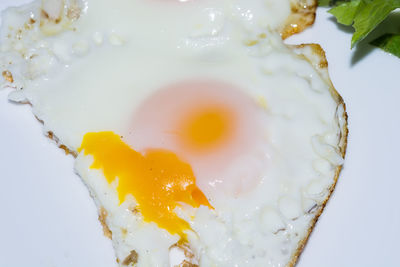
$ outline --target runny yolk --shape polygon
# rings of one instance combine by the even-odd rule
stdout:
[[[107,180],[110,183],[117,179],[118,183],[117,188],[120,204],[124,201],[126,196],[130,194],[134,196],[145,222],[154,222],[161,228],[165,229],[172,234],[179,234],[184,240],[186,237],[184,231],[190,229],[189,223],[177,216],[174,210],[180,203],[185,203],[196,208],[203,205],[213,209],[205,196],[199,188],[195,185],[196,179],[190,165],[182,161],[171,151],[158,149],[150,150],[143,154],[139,153],[123,142],[119,136],[112,132],[94,132],[85,134],[79,151],[84,150],[85,155],[89,154],[94,157],[94,161],[90,168],[97,169],[102,169]]]
[[[202,107],[188,114],[182,122],[180,127],[181,136],[182,140],[187,147],[195,149],[198,151],[206,150],[220,145],[229,140],[230,135],[234,131],[235,117],[232,111],[222,106],[214,106],[210,107]]]

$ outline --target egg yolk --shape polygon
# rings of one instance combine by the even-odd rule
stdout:
[[[177,155],[170,151],[161,149],[154,149],[148,150],[143,154],[136,151],[122,141],[121,137],[112,132],[92,132],[85,135],[79,151],[84,150],[85,155],[91,154],[94,158],[94,161],[90,168],[97,169],[102,169],[107,180],[110,183],[117,179],[117,188],[120,204],[124,201],[126,196],[130,194],[134,196],[145,222],[154,222],[161,228],[165,229],[172,234],[179,234],[184,240],[186,236],[184,231],[190,229],[189,223],[177,216],[174,210],[180,203],[185,203],[196,208],[203,205],[213,209],[205,196],[202,192],[196,185],[196,179],[190,165],[180,160]],[[218,118],[213,118],[216,125],[216,132],[211,135],[205,140],[197,140],[198,136],[193,136],[196,142],[205,142],[215,138],[219,135],[221,130],[219,125]],[[201,120],[205,119],[200,116],[197,121],[191,127],[195,128],[205,123]]]
[[[211,79],[188,79],[167,84],[156,91],[145,99],[134,109],[128,130],[124,136],[124,141],[132,147],[141,152],[151,148],[161,148],[173,152],[190,165],[196,178],[196,185],[206,194],[208,199],[214,200],[229,196],[236,197],[240,195],[250,193],[261,180],[261,173],[264,169],[265,146],[266,126],[265,111],[257,103],[246,87],[241,87],[224,81]]]
[[[180,136],[182,142],[185,147],[199,152],[213,148],[214,148],[228,141],[235,127],[235,115],[233,111],[223,107],[224,106],[212,106],[210,107],[202,107],[190,113],[183,119],[179,128]]]

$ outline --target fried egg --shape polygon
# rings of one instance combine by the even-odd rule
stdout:
[[[122,266],[283,266],[294,264],[305,241],[336,181],[344,156],[346,129],[344,105],[318,64],[314,66],[309,47],[292,48],[285,45],[279,32],[290,16],[292,1],[270,0],[181,1],[167,0],[116,0],[41,0],[22,7],[8,9],[3,18],[0,61],[5,86],[16,88],[9,96],[12,101],[31,103],[33,112],[43,123],[44,131],[62,147],[76,156],[75,170],[87,186],[98,208],[105,234],[112,239],[118,264]]]

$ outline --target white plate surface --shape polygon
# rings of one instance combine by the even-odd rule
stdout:
[[[353,267],[398,266],[398,255],[400,235],[400,158],[399,154],[400,148],[400,59],[364,44],[350,52],[351,32],[337,25],[325,9],[319,9],[314,27],[297,36],[290,38],[289,43],[319,43],[326,51],[331,79],[347,104],[350,134],[345,166],[336,189],[308,242],[297,267]],[[43,135],[40,123],[33,116],[28,105],[16,105],[7,101],[8,90],[1,90],[0,98],[0,267],[70,267],[115,267],[115,262],[111,242],[103,236],[94,205],[85,187],[73,171],[73,157],[67,156]],[[0,0],[0,10],[8,6],[21,4],[30,0]],[[387,26],[400,25],[400,17],[392,16]]]

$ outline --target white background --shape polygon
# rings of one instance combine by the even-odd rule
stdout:
[[[398,257],[400,245],[400,159],[399,155],[400,145],[400,59],[363,44],[350,52],[351,31],[337,25],[325,9],[319,9],[315,26],[303,33],[290,39],[289,43],[315,42],[321,44],[327,55],[331,79],[347,104],[350,134],[345,166],[335,191],[309,240],[297,267],[352,267],[399,266]],[[107,267],[116,266],[111,242],[103,236],[94,205],[85,187],[73,171],[73,157],[67,156],[43,135],[40,123],[33,116],[28,105],[16,105],[7,101],[8,91],[4,90],[0,93],[0,267],[38,266],[43,267],[95,267]],[[393,16],[385,24],[400,32],[400,16]],[[16,5],[29,0],[0,0],[0,10],[11,4]]]

